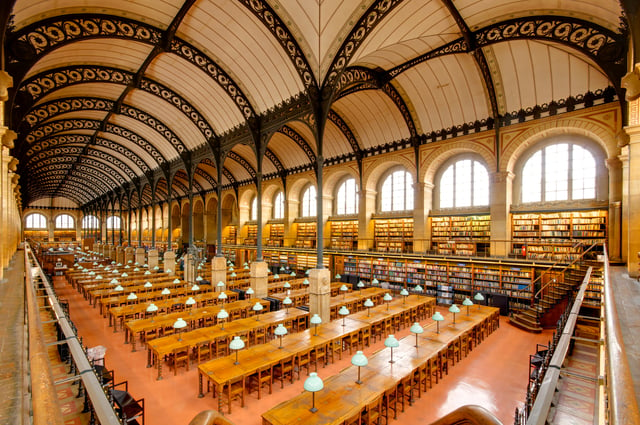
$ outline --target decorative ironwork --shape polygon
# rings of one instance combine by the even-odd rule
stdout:
[[[279,173],[281,173],[285,172],[285,169],[283,165],[275,153],[268,148],[265,151],[265,157],[269,159],[273,164],[276,168]]]
[[[39,105],[26,114],[19,128],[19,133],[24,133],[30,128],[35,126],[44,121],[50,120],[59,115],[75,111],[95,110],[108,111],[112,110],[115,103],[111,100],[107,99],[87,97],[76,97],[72,98],[56,99]]]
[[[126,139],[134,143],[142,148],[151,155],[158,164],[161,164],[165,162],[165,159],[155,146],[150,143],[145,139],[136,133],[126,128],[119,126],[113,124],[107,123],[104,131],[110,133],[117,135]]]
[[[355,156],[358,157],[361,152],[361,148],[358,143],[353,133],[349,127],[339,114],[332,110],[329,110],[328,116],[328,120],[338,127],[349,143]]]
[[[312,70],[304,54],[286,25],[282,22],[277,14],[273,11],[271,7],[266,1],[258,0],[241,0],[244,5],[265,25],[275,37],[288,55],[291,61],[301,78],[302,82],[308,91],[317,91],[318,85]]]
[[[85,164],[94,168],[102,169],[108,174],[119,181],[122,181],[121,185],[123,185],[128,181],[122,176],[124,175],[130,176],[119,168],[113,168],[110,163],[105,163],[86,156],[84,156],[77,162],[80,164]]]
[[[86,153],[91,156],[100,158],[107,163],[113,163],[116,167],[124,172],[128,175],[130,179],[134,179],[138,176],[128,165],[117,158],[108,154],[108,153],[100,150],[92,149],[88,148]]]
[[[304,152],[307,156],[311,163],[315,163],[316,159],[315,153],[311,147],[306,141],[300,134],[290,127],[285,125],[280,128],[279,132],[287,136],[293,140],[300,147],[301,147]]]
[[[389,96],[389,97],[394,103],[400,112],[407,125],[411,137],[415,137],[417,135],[417,131],[413,119],[409,110],[401,96],[396,89],[392,85],[388,83],[382,87],[382,91]]]
[[[342,72],[348,65],[350,60],[362,43],[380,21],[403,0],[380,0],[374,2],[352,30],[341,47],[338,53],[336,54],[325,79],[323,87],[330,87],[337,83],[338,78]]]
[[[227,154],[227,158],[231,159],[237,162],[249,173],[251,177],[255,179],[257,174],[255,169],[251,166],[246,159],[236,153],[232,151],[231,151]]]
[[[157,118],[147,112],[128,105],[122,104],[119,111],[122,114],[128,116],[146,124],[164,137],[176,150],[179,154],[186,152],[187,148],[182,141],[170,128]]]
[[[231,184],[232,185],[238,184],[236,182],[236,181],[234,177],[227,168],[223,167],[222,174],[228,179]]]
[[[261,126],[263,133],[269,133],[277,130],[288,122],[296,119],[300,119],[308,114],[312,115],[311,105],[309,101],[309,97],[304,93],[300,93],[292,97],[269,109],[260,116]]]
[[[171,51],[177,55],[187,60],[195,65],[211,77],[215,81],[219,84],[222,89],[231,97],[243,116],[247,119],[256,115],[254,110],[249,101],[241,89],[225,71],[204,54],[193,46],[179,39],[173,39],[171,43]]]
[[[23,145],[28,148],[26,152],[26,157],[30,157],[39,152],[47,150],[52,147],[57,146],[73,144],[85,145],[91,141],[91,136],[74,134],[65,134],[61,135],[56,135],[52,137],[43,139],[36,143],[29,145]]]
[[[359,67],[348,67],[341,73],[336,85],[335,91],[336,93],[336,98],[339,98],[343,90],[356,86],[364,86],[367,88],[379,88],[379,81],[375,73],[371,69],[358,66]]]
[[[216,188],[217,184],[214,178],[210,175],[200,168],[196,168],[195,172],[194,174],[202,178],[208,182],[211,186],[212,188]]]
[[[25,141],[30,144],[34,143],[38,140],[57,133],[78,130],[99,130],[101,122],[96,120],[82,119],[65,119],[57,121],[48,122],[34,129],[25,137]]]

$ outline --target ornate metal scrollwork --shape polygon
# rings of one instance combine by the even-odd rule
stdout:
[[[237,162],[250,174],[252,178],[255,178],[257,174],[255,169],[251,166],[246,159],[236,153],[232,151],[231,151],[227,154],[227,158],[232,159]]]
[[[290,127],[285,125],[278,131],[292,139],[299,146],[300,146],[309,159],[310,162],[315,163],[316,159],[315,153],[307,142],[300,134]]]

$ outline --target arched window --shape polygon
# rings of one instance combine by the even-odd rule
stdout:
[[[469,159],[463,159],[455,162],[448,166],[442,174],[440,179],[439,190],[439,204],[440,208],[454,208],[478,206],[485,206],[489,205],[489,176],[486,168],[480,161]]]
[[[559,143],[546,146],[532,154],[522,168],[522,203],[590,199],[594,199],[596,195],[596,162],[592,153],[580,145],[571,143]]]
[[[86,216],[84,216],[82,222],[82,229],[97,229],[99,226],[99,222],[96,216],[90,215]]]
[[[276,194],[276,195],[274,199],[273,208],[273,219],[283,219],[284,217],[284,195],[282,191],[281,191]]]
[[[55,229],[71,229],[75,228],[75,219],[70,215],[66,214],[62,214],[58,216],[57,216],[55,220]]]
[[[34,213],[27,216],[25,220],[25,229],[47,229],[47,220],[45,216],[39,213]]]
[[[312,217],[317,215],[316,190],[315,186],[310,185],[305,191],[302,196],[301,215],[303,217]]]
[[[411,174],[404,170],[398,170],[391,173],[386,177],[381,186],[380,205],[380,210],[384,212],[413,210],[414,206],[414,201],[413,180]]]
[[[258,211],[257,196],[253,198],[251,205],[251,215],[250,219],[253,221],[257,221],[258,217]]]
[[[358,187],[355,178],[348,178],[342,182],[337,191],[336,196],[336,215],[358,214],[358,195],[357,197]]]
[[[120,217],[114,216],[109,216],[106,221],[107,229],[112,230],[117,230],[121,228],[121,221]]]

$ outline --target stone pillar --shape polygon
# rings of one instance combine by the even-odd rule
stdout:
[[[116,247],[116,258],[113,259],[117,262],[115,263],[124,263],[124,261],[125,255],[124,257],[125,248],[121,246],[117,246],[119,247]]]
[[[371,219],[372,216],[375,211],[377,192],[373,190],[361,189],[361,193],[359,199],[358,228],[358,250],[372,250],[374,246],[374,240],[373,242],[374,234],[373,223]]]
[[[100,255],[102,255],[102,244],[99,242],[95,242],[94,245],[94,251],[98,253]]]
[[[327,269],[311,269],[309,275],[309,309],[310,317],[317,313],[321,318],[323,323],[330,323],[330,317],[331,285],[331,272]]]
[[[125,247],[124,259],[123,264],[126,265],[134,262],[135,253],[135,249],[132,247],[127,247],[126,249]]]
[[[639,271],[639,260],[638,253],[640,253],[640,98],[630,103],[629,125],[624,129],[629,136],[628,155],[628,251],[627,267],[630,277],[638,277]],[[630,105],[635,103],[635,109]]]
[[[427,224],[428,217],[432,208],[432,193],[434,186],[433,184],[427,182],[423,183],[418,183],[414,192],[415,197],[414,202],[415,207],[413,212],[414,226],[413,252],[425,252],[430,249],[431,241],[431,233],[430,228]]]
[[[149,270],[153,271],[156,266],[158,266],[159,262],[158,255],[158,250],[156,249],[150,249],[148,253],[148,262]]]
[[[622,190],[622,164],[619,158],[610,158],[606,160],[606,164],[609,171],[609,199],[608,240],[607,245],[609,258],[617,260],[621,259],[621,212]]]
[[[164,254],[164,271],[170,270],[172,271],[168,274],[174,277],[176,270],[175,253],[172,251],[166,251]]]
[[[192,254],[186,254],[184,257],[184,280],[191,284],[195,283],[195,281],[197,270],[197,264],[195,256]]]
[[[135,258],[134,262],[138,263],[141,266],[145,264],[146,262],[146,250],[141,247],[137,247],[135,251]]]
[[[629,149],[628,145],[621,148],[621,154],[619,155],[622,165],[622,203],[621,216],[622,220],[621,229],[621,260],[625,262],[627,261],[628,251],[628,241],[629,235],[628,231],[629,225],[628,220],[629,222],[629,154],[628,156]]]
[[[115,260],[116,260],[117,254],[117,247],[113,246],[114,245],[109,245],[108,248],[108,256],[112,261]]]
[[[491,223],[491,236],[490,255],[507,257],[511,250],[510,214],[509,213],[512,200],[512,185],[514,174],[508,171],[494,172],[490,175],[491,182],[491,201],[490,209]]]
[[[264,298],[268,296],[268,264],[265,262],[252,262],[250,266],[250,285],[254,292],[254,297],[259,298]],[[212,284],[216,284],[212,282]]]
[[[227,280],[227,276],[226,259],[221,256],[215,256],[211,261],[211,283],[214,287],[220,281],[224,282],[226,286]]]
[[[287,198],[285,201],[284,222],[284,235],[283,246],[288,247],[295,245],[296,234],[295,218],[299,215],[300,203],[298,200],[291,200]]]

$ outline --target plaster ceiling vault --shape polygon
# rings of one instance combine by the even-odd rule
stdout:
[[[123,207],[151,204],[154,192],[159,199],[183,197],[250,183],[258,177],[282,179],[295,172],[314,170],[321,159],[326,165],[364,158],[382,152],[455,137],[553,113],[560,108],[623,99],[619,81],[626,69],[627,22],[619,0],[108,0],[9,0],[1,12],[5,70],[15,79],[7,105],[8,127],[19,133],[13,155],[19,157],[24,206],[70,202],[84,209],[96,204]],[[315,142],[318,128],[324,129],[322,145]]]

